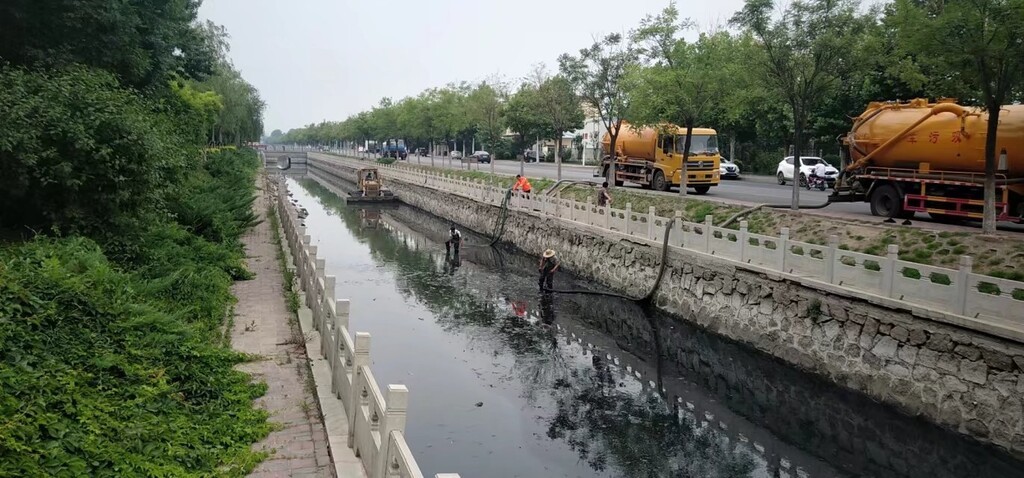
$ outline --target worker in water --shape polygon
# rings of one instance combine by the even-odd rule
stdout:
[[[450,228],[450,238],[445,242],[446,250],[446,254],[450,255],[453,249],[456,256],[458,256],[463,239],[460,231],[453,225]]]
[[[538,284],[541,291],[548,290],[552,288],[554,273],[559,269],[559,262],[555,255],[555,251],[551,249],[547,249],[543,254],[538,269],[540,276]]]
[[[511,191],[520,191],[528,195],[532,192],[532,187],[530,183],[526,177],[521,175],[516,175],[516,181]]]
[[[606,180],[598,191],[597,196],[597,206],[603,207],[610,206],[612,198],[611,197],[608,190],[608,183]]]

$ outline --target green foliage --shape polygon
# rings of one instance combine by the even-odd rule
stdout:
[[[260,140],[263,132],[263,123],[262,112],[265,105],[257,90],[242,78],[239,72],[228,64],[217,65],[214,74],[204,81],[195,84],[195,88],[217,95],[222,106],[217,112],[214,122],[203,124],[204,132],[209,130],[209,143],[221,145],[242,145],[247,142]]]
[[[636,53],[628,39],[620,34],[610,34],[592,43],[590,47],[581,49],[577,55],[563,54],[558,59],[560,72],[573,87],[579,97],[601,120],[607,133],[610,137],[610,149],[615,152],[617,138],[621,128],[623,119],[630,113],[631,95],[627,86],[628,82],[627,75],[636,63]]]
[[[195,23],[200,0],[163,1],[159,0],[137,0],[130,2],[111,0],[82,0],[55,2],[43,2],[28,0],[13,0],[0,4],[0,58],[14,65],[50,68],[63,68],[76,64],[90,66],[110,72],[126,85],[142,90],[165,90],[169,78],[179,71],[189,78],[201,78],[211,72],[217,60],[218,45],[203,27]]]
[[[0,456],[0,476],[122,476],[145,475],[178,476],[245,476],[264,455],[250,450],[250,444],[268,434],[267,414],[252,407],[251,401],[265,392],[265,385],[251,384],[247,375],[232,368],[246,357],[221,346],[216,334],[231,303],[232,276],[240,275],[242,254],[238,237],[252,218],[229,202],[219,208],[204,208],[206,229],[191,228],[154,216],[147,217],[141,230],[126,230],[122,243],[103,246],[115,251],[135,250],[133,256],[114,254],[121,264],[111,263],[94,241],[79,237],[56,239],[40,238],[25,244],[0,250],[0,350]],[[227,197],[218,188],[251,198],[253,179],[258,163],[253,152],[224,150],[211,156],[198,175],[203,183],[184,186],[176,197],[197,196],[201,202]]]
[[[714,35],[702,34],[696,42],[689,43],[681,35],[693,25],[687,21],[681,21],[675,4],[671,3],[661,14],[645,18],[633,36],[648,64],[632,69],[629,79],[632,100],[630,112],[631,121],[637,125],[654,125],[666,123],[687,127],[686,142],[682,151],[684,162],[689,157],[691,128],[699,127],[713,106],[712,100],[721,97],[733,87],[733,79],[738,73],[739,59],[730,57],[735,51],[731,46],[732,40],[728,32],[722,32]]]
[[[798,152],[803,151],[805,130],[825,101],[835,96],[842,86],[842,80],[854,71],[859,62],[857,45],[863,38],[871,22],[857,15],[857,0],[808,0],[789,3],[780,17],[775,14],[778,8],[774,0],[746,0],[743,9],[736,13],[731,21],[750,32],[759,42],[761,46],[753,60],[756,76],[776,98],[788,106],[792,136],[792,144]]]
[[[145,100],[119,87],[113,75],[81,67],[57,71],[31,72],[20,68],[0,67],[0,115],[6,122],[0,130],[0,163],[11,173],[0,177],[0,223],[23,225],[39,230],[53,227],[65,231],[93,232],[104,229],[121,218],[161,208],[167,188],[179,179],[190,155],[198,151],[185,142],[167,116],[155,114]]]

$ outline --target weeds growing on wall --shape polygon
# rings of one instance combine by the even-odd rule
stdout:
[[[250,208],[254,197],[253,180],[259,162],[251,151],[224,150],[210,154],[187,173],[189,177],[167,196],[167,212],[118,219],[117,228],[92,237],[41,238],[0,249],[0,476],[244,476],[264,457],[249,446],[269,433],[266,412],[252,408],[252,400],[265,392],[265,385],[251,383],[247,375],[232,368],[247,357],[224,347],[218,332],[233,301],[229,288],[233,279],[248,277],[239,236],[256,221]]]

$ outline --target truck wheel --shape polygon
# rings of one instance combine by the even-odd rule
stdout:
[[[779,185],[785,185],[786,181],[785,182],[785,178],[782,172],[778,172],[777,176],[777,180]]]
[[[902,197],[895,187],[890,184],[883,184],[875,189],[872,193],[870,199],[870,203],[871,213],[875,216],[894,218],[900,216],[903,212],[902,201]]]
[[[654,173],[652,184],[653,189],[659,191],[669,191],[669,185],[665,179],[665,176],[663,172],[657,169]]]
[[[702,185],[698,186],[694,186],[695,193],[698,195],[703,195],[709,192],[711,186],[707,185]]]

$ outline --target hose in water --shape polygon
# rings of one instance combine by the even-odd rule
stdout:
[[[509,202],[513,192],[509,189],[505,194],[499,208],[498,216],[491,234],[492,239],[487,244],[463,244],[464,246],[471,247],[493,247],[499,242],[504,232],[508,218]]]
[[[649,292],[642,297],[637,298],[611,292],[587,290],[565,290],[544,288],[545,291],[566,294],[573,294],[596,295],[615,297],[642,303],[650,302],[658,289],[666,271],[668,260],[668,250],[670,234],[674,225],[675,219],[671,218],[666,225],[663,240],[660,266],[657,277]]]

